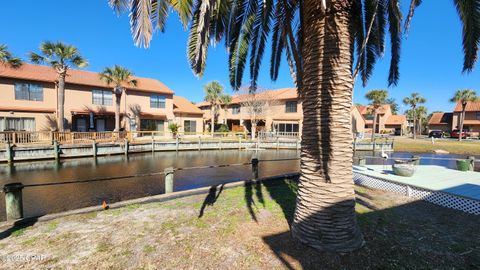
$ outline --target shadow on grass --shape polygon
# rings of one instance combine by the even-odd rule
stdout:
[[[220,184],[222,185],[213,186],[211,187],[207,196],[204,200],[203,204],[202,204],[198,218],[201,218],[204,214],[205,208],[208,206],[213,206],[219,197],[223,190],[224,186],[224,184]],[[218,193],[217,191],[218,188]]]
[[[24,229],[34,225],[38,220],[38,217],[34,217],[32,218],[28,218],[20,220],[17,221],[12,224],[12,226],[0,232],[0,240],[2,240],[8,237],[17,232],[21,232]]]

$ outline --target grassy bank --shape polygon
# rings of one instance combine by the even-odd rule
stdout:
[[[395,151],[410,152],[433,152],[436,150],[444,150],[450,153],[455,154],[465,154],[480,155],[480,140],[464,141],[459,142],[455,140],[436,140],[434,144],[428,139],[419,139],[415,140],[408,138],[401,138],[399,139],[395,139],[394,148]]]
[[[214,269],[218,268],[237,269],[315,268],[330,269],[371,269],[454,268],[463,269],[480,267],[480,236],[478,232],[479,217],[417,201],[412,201],[400,195],[356,187],[358,219],[366,241],[366,246],[359,251],[346,255],[339,255],[316,251],[293,241],[289,232],[289,223],[292,218],[295,201],[295,183],[280,180],[276,185],[259,185],[223,190],[219,187],[211,190],[209,195],[192,196],[167,202],[133,205],[123,208],[61,218],[48,222],[38,223],[26,228],[14,230],[12,234],[0,241],[0,256],[3,260],[2,268],[71,268],[92,269],[96,268],[127,269]],[[41,255],[43,259],[38,261],[21,262],[4,259],[23,255]]]

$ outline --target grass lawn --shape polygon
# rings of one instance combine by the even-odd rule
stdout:
[[[2,269],[28,268],[133,269],[215,269],[219,268],[236,269],[406,269],[478,269],[480,265],[480,236],[479,231],[480,217],[409,199],[396,194],[356,187],[358,219],[366,241],[365,247],[351,254],[341,255],[317,251],[297,243],[290,237],[289,226],[294,209],[296,184],[285,179],[274,184],[256,185],[224,190],[219,187],[208,194],[188,197],[161,203],[153,203],[60,218],[52,221],[39,223],[15,231],[0,241],[0,256],[3,260]],[[5,260],[7,255],[21,256],[28,255],[44,256],[44,260],[24,262]]]
[[[444,150],[449,152],[453,154],[465,154],[480,155],[480,140],[468,140],[460,142],[456,140],[446,140],[440,139],[435,141],[435,144],[432,144],[431,140],[427,139],[420,139],[414,140],[410,138],[395,138],[394,149],[395,151],[410,152],[432,152],[436,150]]]

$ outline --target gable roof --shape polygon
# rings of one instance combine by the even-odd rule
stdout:
[[[362,115],[366,115],[370,114],[370,109],[373,107],[369,105],[370,106],[361,105],[357,105],[357,107],[359,111]],[[382,105],[379,111],[379,114],[384,114],[387,110],[391,110],[390,104],[386,104]]]
[[[203,111],[201,110],[185,98],[180,96],[173,96],[173,100],[174,110],[173,108],[174,113],[179,113],[198,114],[203,115]]]
[[[0,78],[6,78],[27,80],[54,83],[57,79],[57,74],[51,67],[40,65],[36,65],[25,63],[19,69],[14,69],[4,65],[0,65]],[[69,84],[81,85],[105,88],[112,88],[100,79],[98,73],[94,72],[74,69],[69,69],[66,79],[66,83]],[[167,94],[173,94],[174,92],[158,80],[140,77],[132,77],[138,81],[138,86],[124,86],[129,90]]]
[[[428,125],[449,125],[452,123],[453,113],[438,112],[434,112],[431,117],[428,123]]]
[[[467,101],[466,110],[467,112],[471,112],[480,111],[480,101],[469,101],[468,103]],[[462,110],[462,106],[461,102],[457,102],[455,107],[454,112],[461,112]]]
[[[280,88],[282,89],[269,90],[261,92],[258,94],[260,99],[264,97],[270,99],[281,100],[296,99],[298,98],[297,89],[295,88]],[[238,94],[232,96],[232,100],[231,104],[238,104],[242,102],[242,98],[248,95],[246,94]],[[203,107],[208,106],[211,104],[209,102],[203,101],[196,104],[197,107]]]

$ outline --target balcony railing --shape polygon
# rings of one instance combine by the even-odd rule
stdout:
[[[61,144],[85,144],[93,142],[106,143],[115,143],[127,139],[131,142],[162,141],[175,140],[178,138],[183,140],[204,138],[209,139],[231,140],[246,139],[249,135],[244,132],[214,132],[213,134],[208,132],[179,132],[175,134],[170,132],[150,131],[97,132],[62,132],[40,131],[33,132],[21,131],[10,131],[6,132],[0,132],[0,144],[29,145],[42,145],[51,144],[55,141]]]

